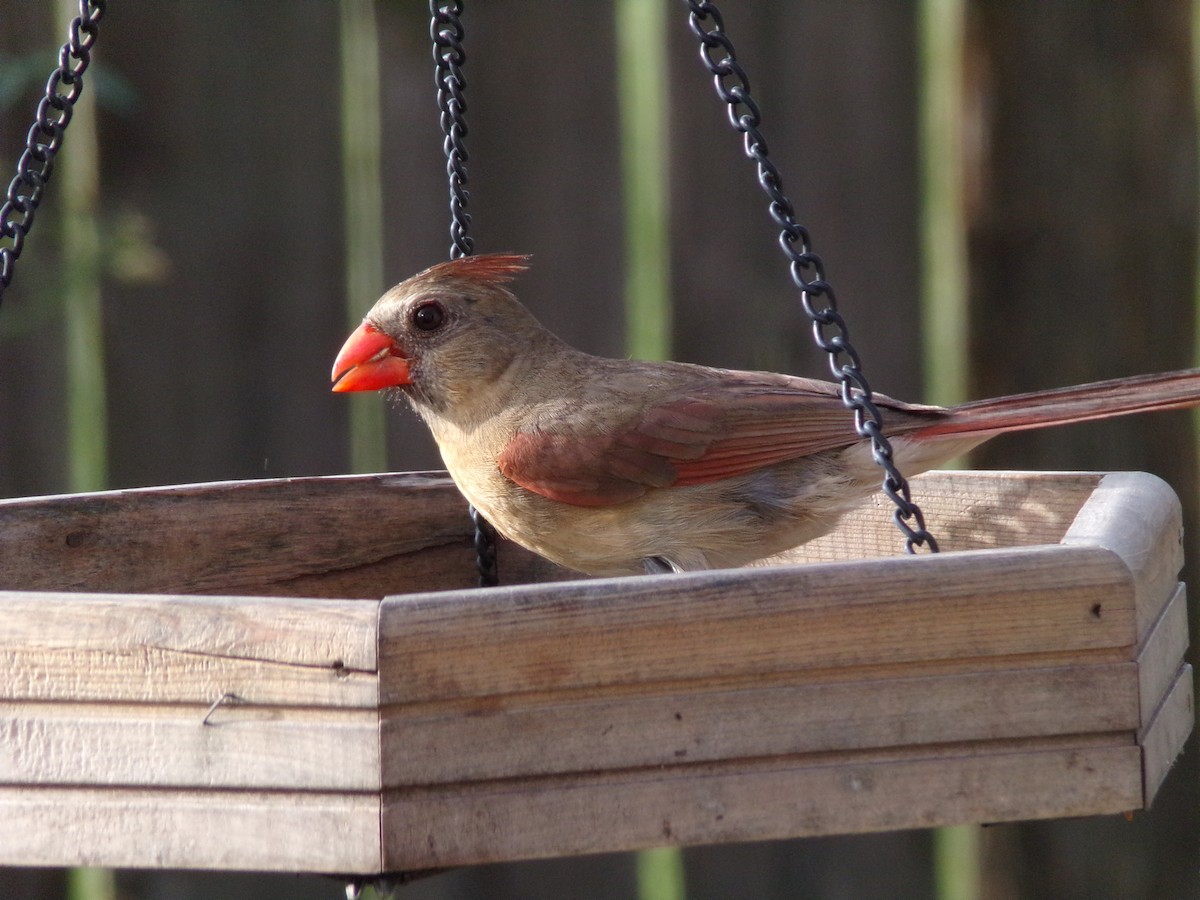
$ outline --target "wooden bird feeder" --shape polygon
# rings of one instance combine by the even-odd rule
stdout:
[[[474,579],[466,505],[441,473],[225,483],[0,501],[3,704],[0,749],[0,863],[328,872],[354,875],[665,845],[750,840],[1121,812],[1148,806],[1193,724],[1178,501],[1160,480],[1145,474],[951,473],[915,478],[913,487],[947,551],[937,556],[902,557],[888,515],[870,503],[832,535],[791,554],[794,565],[667,576],[582,581],[507,544],[500,548],[505,588],[464,590]]]

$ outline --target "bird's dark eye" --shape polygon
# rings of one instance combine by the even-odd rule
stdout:
[[[429,332],[435,331],[443,325],[446,317],[443,307],[437,302],[429,301],[420,304],[411,312],[411,319],[413,326],[419,330]]]

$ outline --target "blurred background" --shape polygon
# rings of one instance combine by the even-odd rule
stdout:
[[[419,421],[375,398],[331,395],[327,373],[343,338],[385,287],[448,255],[447,192],[429,42],[429,7],[420,0],[162,0],[146,4],[110,0],[79,110],[0,313],[0,497],[228,479],[438,468],[437,453]],[[1100,3],[987,0],[723,0],[725,23],[763,112],[763,130],[802,223],[810,228],[873,388],[897,397],[944,402],[1192,365],[1197,357],[1197,2]],[[469,206],[478,250],[534,253],[518,292],[549,327],[584,349],[822,376],[829,370],[800,310],[754,172],[698,58],[684,3],[674,0],[466,0]],[[689,849],[664,859],[619,855],[490,866],[441,874],[400,889],[409,899],[540,898],[1194,898],[1200,896],[1200,770],[1193,740],[1150,811],[1132,816]],[[1151,471],[1169,480],[1185,504],[1192,584],[1200,557],[1195,426],[1189,413],[1174,413],[998,439],[971,461],[974,467]],[[343,887],[318,877],[156,872],[80,873],[0,869],[2,898],[335,898]],[[0,0],[0,175],[7,184],[76,3],[68,0]]]

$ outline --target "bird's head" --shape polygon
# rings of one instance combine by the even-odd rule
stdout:
[[[492,254],[462,258],[437,264],[393,287],[376,302],[362,323],[345,342],[332,368],[333,390],[339,392],[402,388],[419,407],[440,412],[483,399],[488,387],[539,340],[554,340],[509,291],[506,284],[528,267],[526,255]]]

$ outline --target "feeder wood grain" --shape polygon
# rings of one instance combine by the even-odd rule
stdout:
[[[1161,480],[1142,474],[949,472],[914,478],[914,491],[948,553],[898,557],[895,532],[877,500],[849,516],[837,531],[763,567],[650,578],[581,580],[506,543],[499,552],[504,588],[473,590],[473,551],[465,504],[443,474],[425,473],[244,482],[0,501],[0,774],[0,863],[306,871],[362,874],[635,848],[1122,812],[1148,806],[1193,725],[1178,501]],[[347,524],[373,520],[364,541],[344,539]]]

